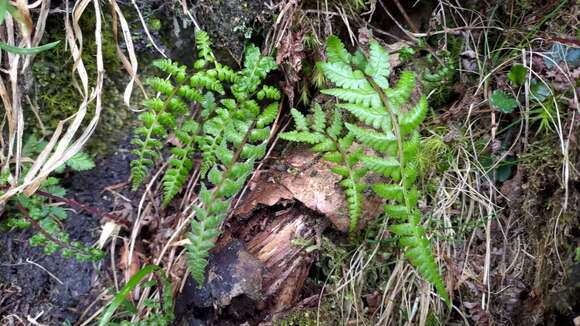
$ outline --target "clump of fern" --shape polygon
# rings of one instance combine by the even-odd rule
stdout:
[[[199,155],[200,171],[204,179],[198,194],[202,205],[196,208],[196,216],[192,223],[192,229],[188,236],[190,243],[186,246],[191,274],[200,286],[204,282],[207,259],[233,198],[241,189],[254,167],[254,162],[264,157],[271,130],[270,126],[278,114],[280,94],[279,89],[262,83],[268,73],[277,68],[273,58],[261,55],[258,47],[250,46],[246,50],[243,69],[237,71],[218,62],[212,52],[209,38],[205,32],[197,31],[196,36],[198,57],[194,64],[194,72],[189,72],[187,68],[165,59],[157,61],[155,65],[167,74],[167,78],[151,77],[147,82],[159,95],[145,102],[146,111],[139,116],[143,125],[136,130],[136,137],[133,142],[137,147],[133,152],[138,158],[131,163],[134,190],[141,185],[160,155],[169,134],[174,134],[181,145],[172,149],[168,168],[163,177],[164,194],[163,205],[167,205],[182,189],[193,168],[195,155]]]
[[[326,49],[327,60],[321,64],[325,77],[336,87],[322,90],[322,94],[334,96],[338,102],[332,112],[332,122],[328,125],[320,106],[314,105],[313,121],[309,123],[304,116],[295,110],[291,111],[297,128],[280,136],[287,140],[312,144],[315,151],[324,153],[323,158],[336,164],[332,171],[341,176],[349,209],[350,232],[355,232],[359,226],[364,191],[367,187],[361,179],[368,173],[382,175],[387,182],[380,182],[369,185],[374,193],[386,200],[385,214],[396,221],[389,229],[397,236],[406,256],[424,278],[435,286],[440,296],[448,302],[448,295],[434,258],[429,240],[421,223],[421,216],[417,203],[420,195],[416,187],[417,173],[417,150],[420,142],[419,127],[427,112],[427,100],[422,96],[417,103],[411,103],[411,96],[416,87],[415,75],[411,72],[403,72],[395,86],[389,84],[390,67],[388,52],[373,39],[369,44],[368,53],[359,48],[354,54],[349,53],[337,37],[332,36],[327,40]]]

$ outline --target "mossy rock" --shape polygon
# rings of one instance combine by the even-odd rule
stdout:
[[[53,15],[48,17],[45,43],[60,40],[61,44],[52,50],[43,53],[37,56],[32,66],[32,77],[34,87],[29,93],[33,105],[38,108],[38,117],[31,111],[25,113],[27,130],[40,130],[44,137],[48,137],[53,133],[59,121],[69,118],[76,113],[82,101],[81,95],[75,87],[75,83],[80,83],[72,73],[73,61],[72,57],[62,42],[65,38],[63,22],[59,17]],[[119,143],[125,140],[131,129],[134,114],[123,104],[122,91],[127,81],[127,77],[117,56],[115,42],[113,36],[110,17],[105,16],[102,27],[103,55],[105,70],[102,98],[102,109],[99,123],[94,134],[86,145],[86,150],[94,154],[105,154],[114,151]],[[83,52],[82,59],[89,76],[95,76],[96,70],[96,46],[94,32],[95,18],[88,8],[86,13],[81,17],[80,24],[83,34]],[[83,123],[86,125],[94,115],[95,104],[89,106]],[[90,87],[94,86],[94,79],[89,78]],[[38,118],[42,123],[42,129],[39,122]]]
[[[233,65],[232,59],[238,64],[240,63],[245,49],[245,44],[250,40],[254,40],[259,37],[264,33],[263,26],[269,26],[268,22],[272,20],[271,14],[262,1],[232,0],[200,0],[194,7],[195,14],[198,18],[199,26],[208,33],[214,44],[216,54],[222,62]]]

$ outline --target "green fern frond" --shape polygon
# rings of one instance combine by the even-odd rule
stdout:
[[[433,284],[443,299],[449,303],[449,299],[428,240],[421,225],[417,205],[419,194],[415,185],[417,178],[417,152],[420,141],[418,129],[427,114],[427,102],[423,96],[415,106],[411,102],[411,97],[416,87],[415,76],[412,72],[403,72],[394,88],[389,87],[388,79],[390,71],[388,54],[375,39],[369,42],[368,56],[360,48],[351,56],[337,37],[332,36],[326,41],[327,62],[319,64],[326,78],[334,84],[334,88],[324,89],[322,93],[336,98],[339,102],[333,112],[331,127],[326,128],[319,106],[314,107],[314,123],[309,124],[307,119],[296,110],[292,111],[296,129],[281,135],[285,139],[313,144],[312,150],[324,153],[323,158],[336,164],[331,170],[342,178],[340,183],[344,189],[350,218],[349,231],[354,232],[358,229],[362,207],[364,184],[360,179],[368,172],[388,177],[390,181],[371,184],[372,191],[388,202],[384,207],[385,213],[397,222],[390,229],[399,237],[401,246],[409,260],[423,278]],[[349,117],[343,119],[340,108],[349,113]],[[348,132],[342,131],[344,125]],[[366,168],[361,170],[360,163]]]
[[[182,190],[190,176],[196,154],[201,156],[200,171],[203,185],[199,192],[201,204],[196,210],[196,215],[191,224],[191,231],[188,235],[189,242],[186,246],[189,268],[198,285],[203,285],[210,250],[220,233],[220,227],[227,215],[232,200],[243,187],[247,178],[253,172],[255,161],[264,157],[271,132],[270,125],[276,120],[279,108],[280,91],[274,87],[264,84],[264,80],[269,72],[277,68],[273,58],[261,55],[257,47],[249,46],[246,51],[243,70],[237,71],[216,61],[208,35],[202,31],[196,31],[197,59],[194,64],[196,72],[188,77],[187,68],[166,59],[158,60],[153,64],[168,76],[148,78],[147,82],[160,96],[144,101],[145,111],[138,117],[142,124],[135,129],[135,136],[132,143],[136,148],[132,152],[136,157],[131,163],[133,190],[137,189],[149,174],[151,169],[163,155],[163,144],[168,142],[168,135],[174,135],[179,144],[171,150],[168,167],[163,176],[163,206],[167,206]]]
[[[382,108],[369,107],[357,104],[347,103],[338,103],[337,106],[346,110],[355,116],[359,120],[366,124],[371,126],[376,129],[391,130],[391,119],[388,113]]]
[[[188,178],[193,165],[193,161],[189,158],[190,154],[190,149],[176,148],[172,150],[173,155],[169,158],[169,165],[168,169],[163,177],[163,186],[164,190],[163,195],[163,207],[167,206],[171,201],[181,190],[185,184]]]
[[[350,64],[351,60],[351,56],[345,48],[345,47],[341,40],[337,36],[331,35],[327,40],[326,44],[326,48],[327,62],[333,63],[340,62],[346,64]]]
[[[199,58],[207,62],[215,61],[211,47],[211,42],[207,33],[200,30],[196,30],[195,34],[196,46],[198,50],[198,54]]]
[[[153,88],[155,91],[165,95],[168,96],[172,93],[174,88],[171,82],[171,81],[157,77],[153,77],[151,78],[147,78],[146,80],[146,84]]]
[[[314,106],[313,122],[312,129],[318,132],[323,132],[326,127],[326,116],[321,107],[319,103],[315,103]]]
[[[280,91],[276,88],[272,86],[266,85],[264,85],[261,90],[257,93],[257,99],[259,100],[263,100],[264,98],[272,100],[279,100],[281,96],[281,95]]]
[[[364,74],[359,70],[353,70],[351,66],[347,64],[340,62],[336,62],[332,63],[325,63],[322,65],[322,69],[327,79],[340,87],[354,89],[365,88],[370,88],[370,86],[365,78]]]
[[[388,157],[384,158],[375,156],[364,156],[360,159],[366,167],[372,171],[379,174],[392,177],[393,179],[397,179],[394,174],[399,173],[400,169],[400,165],[399,161],[392,157]]]
[[[354,233],[358,229],[359,225],[359,221],[362,211],[362,205],[363,197],[364,185],[357,182],[352,176],[348,178],[343,180],[341,183],[345,190],[345,196],[347,200],[349,215],[349,232]]]
[[[378,132],[372,129],[362,128],[355,125],[348,123],[344,123],[350,132],[351,131],[359,142],[370,147],[375,150],[381,152],[386,152],[390,148],[395,145],[397,139],[392,132],[384,133]]]
[[[365,68],[365,74],[375,79],[380,78],[387,78],[390,73],[390,69],[389,56],[387,52],[376,40],[369,41],[369,56],[368,63]]]
[[[445,302],[450,302],[450,300],[445,286],[439,272],[433,256],[431,246],[429,241],[426,237],[423,228],[419,225],[412,223],[408,223],[404,224],[399,224],[391,226],[390,230],[400,237],[401,244],[406,247],[405,255],[418,270],[420,274],[428,281],[435,286],[438,294],[442,297]]]
[[[321,90],[322,94],[333,96],[343,101],[351,103],[364,105],[370,107],[381,107],[381,101],[379,95],[370,87],[363,87],[365,88],[352,89],[334,88]]]
[[[416,82],[414,73],[410,71],[403,71],[400,76],[399,80],[394,88],[387,89],[385,92],[394,108],[398,113],[401,107],[408,102],[412,94],[416,87]]]
[[[405,135],[409,133],[414,131],[422,122],[426,116],[428,108],[426,97],[423,96],[417,105],[413,107],[410,111],[405,113],[400,116],[400,122],[401,132]]]

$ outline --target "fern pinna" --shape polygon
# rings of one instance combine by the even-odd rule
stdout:
[[[165,59],[155,62],[156,66],[169,75],[166,79],[152,78],[146,82],[159,94],[156,98],[144,101],[148,110],[140,115],[143,125],[136,130],[136,137],[133,143],[138,146],[133,152],[138,158],[131,162],[134,190],[142,184],[151,167],[160,156],[163,145],[169,134],[174,134],[180,146],[171,149],[171,155],[168,161],[168,168],[163,177],[164,195],[163,204],[167,205],[182,189],[192,171],[197,154],[203,180],[198,194],[201,205],[195,208],[196,212],[191,231],[188,235],[189,243],[186,247],[190,271],[199,285],[203,284],[209,253],[220,231],[220,226],[230,207],[231,200],[241,189],[254,167],[254,162],[264,157],[270,133],[270,126],[278,115],[280,92],[274,87],[262,84],[269,71],[276,69],[274,58],[262,56],[257,46],[249,46],[246,50],[243,69],[236,71],[218,62],[212,52],[209,39],[205,32],[199,31],[195,33],[199,57],[194,64],[195,70],[188,79],[188,69]]]
[[[338,102],[333,109],[331,123],[326,123],[325,115],[319,106],[315,104],[311,123],[298,110],[291,110],[297,129],[281,135],[283,139],[312,144],[314,151],[324,153],[323,158],[336,164],[332,171],[342,177],[341,185],[344,189],[349,208],[350,232],[355,232],[359,226],[364,191],[367,187],[362,178],[368,173],[381,175],[391,182],[371,184],[371,189],[379,196],[386,200],[385,213],[397,222],[389,228],[398,237],[407,257],[423,277],[434,285],[441,297],[448,302],[448,295],[434,258],[430,243],[421,224],[421,216],[417,206],[419,194],[415,185],[417,177],[416,156],[420,138],[418,128],[427,113],[427,102],[424,96],[416,104],[412,104],[410,99],[415,87],[415,75],[411,72],[403,72],[394,88],[389,85],[390,66],[388,52],[374,40],[370,41],[368,51],[358,50],[353,54],[349,53],[337,37],[330,36],[326,48],[327,61],[320,64],[325,77],[334,84],[335,88],[323,89],[322,93],[335,97]]]

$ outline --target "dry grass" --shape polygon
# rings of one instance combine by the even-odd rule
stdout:
[[[0,197],[0,202],[4,203],[11,197],[22,192],[28,195],[33,194],[44,180],[56,169],[78,152],[90,138],[98,123],[101,111],[101,98],[105,70],[102,51],[102,10],[100,1],[78,0],[71,9],[66,1],[65,16],[66,44],[60,44],[68,49],[74,61],[72,73],[75,81],[74,87],[78,90],[80,99],[77,112],[68,118],[59,122],[44,150],[35,158],[26,158],[35,161],[26,174],[22,177],[22,138],[26,127],[22,99],[25,94],[23,87],[26,83],[25,76],[30,67],[33,57],[6,52],[2,53],[3,59],[2,70],[7,73],[0,78],[0,94],[3,104],[7,139],[1,139],[2,155],[0,161],[3,171],[9,175],[10,184]],[[43,1],[27,5],[18,1],[18,12],[25,19],[17,21],[9,14],[5,21],[5,31],[0,38],[9,45],[28,48],[37,46],[41,43],[51,2]],[[131,78],[123,96],[128,106],[133,87],[137,77],[137,62],[127,22],[115,1],[109,1],[114,11],[113,19],[116,32],[117,21],[120,23],[129,58],[128,60],[119,46],[118,53]],[[96,46],[96,53],[89,54],[96,57],[96,72],[91,76],[83,63],[83,37],[79,22],[89,5],[93,5],[96,21],[94,29]],[[30,10],[37,10],[36,21],[33,21]],[[89,107],[93,110],[91,119],[87,119]],[[40,4],[40,8],[35,7]]]

